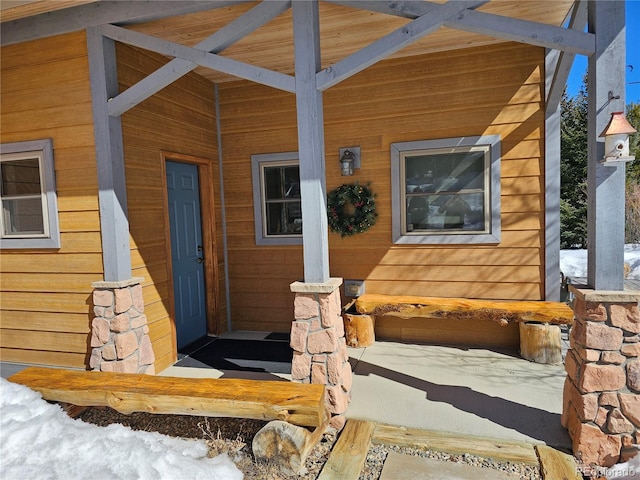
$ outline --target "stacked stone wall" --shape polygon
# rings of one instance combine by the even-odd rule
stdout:
[[[92,350],[89,365],[92,370],[107,372],[155,374],[154,364],[155,357],[149,335],[149,329],[144,311],[144,303],[142,291],[142,285],[135,279],[130,282],[114,284],[110,282],[97,282],[93,284],[94,290],[93,294],[94,314],[92,325],[91,344]]]
[[[574,322],[570,335],[570,347],[565,360],[566,378],[564,387],[562,423],[568,430],[572,441],[574,454],[584,463],[607,466],[626,461],[637,452],[631,445],[640,443],[640,314],[637,301],[634,295],[613,292],[608,295],[587,290],[575,289]]]
[[[351,397],[352,373],[346,344],[339,289],[341,281],[332,283],[325,287],[321,285],[314,291],[314,285],[298,283],[292,284],[292,291],[296,292],[294,307],[295,320],[292,324],[291,335],[291,346],[293,350],[292,369],[292,381],[326,385],[326,401],[332,415],[331,424],[337,428],[341,428],[345,421],[344,414],[348,407]]]

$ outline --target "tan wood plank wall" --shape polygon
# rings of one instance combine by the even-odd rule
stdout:
[[[0,252],[0,360],[86,368],[89,354],[90,326],[92,317],[91,282],[103,279],[97,181],[91,100],[85,34],[81,32],[2,48],[2,92],[1,139],[3,143],[48,138],[53,139],[62,247],[58,250],[8,250]],[[156,356],[156,371],[160,371],[175,361],[175,336],[169,314],[171,284],[168,277],[164,226],[161,157],[162,151],[211,159],[211,186],[215,198],[219,198],[219,189],[213,84],[195,75],[188,75],[123,116],[123,128],[132,255],[132,275],[144,277],[143,292],[151,338]],[[160,66],[165,60],[120,45],[117,49],[121,87],[125,88]],[[215,307],[223,320],[218,326],[225,327],[225,306],[223,294]],[[217,285],[207,287],[216,292],[224,290],[224,275],[219,275]],[[215,258],[223,259],[221,239],[215,239]],[[215,203],[216,230],[221,232],[219,203]],[[224,265],[214,265],[222,272]]]
[[[4,250],[0,252],[0,360],[84,368],[88,359],[90,322],[93,315],[91,301],[92,281],[102,280],[103,272],[97,194],[97,180],[86,42],[83,32],[3,47],[0,53],[1,69],[0,88],[2,103],[0,130],[2,143],[52,138],[53,143],[61,238],[61,248],[57,250]]]
[[[376,293],[456,297],[539,300],[544,296],[544,191],[543,143],[544,121],[542,97],[544,50],[533,47],[509,43],[382,62],[324,93],[327,191],[347,182],[371,183],[376,199],[379,215],[376,225],[366,233],[344,239],[330,232],[330,275],[350,279],[365,279],[367,292]],[[255,246],[250,155],[297,150],[295,102],[293,95],[245,82],[222,84],[220,90],[223,156],[225,172],[225,195],[227,207],[231,306],[234,329],[290,330],[293,297],[288,285],[303,276],[301,247]],[[391,235],[390,143],[499,133],[502,138],[502,239],[499,245],[393,245]],[[362,148],[362,168],[349,178],[339,176],[338,148],[356,145]]]
[[[218,171],[214,87],[212,83],[194,74],[188,74],[123,115],[123,134],[131,240],[133,276],[144,277],[143,288],[145,311],[149,324],[150,336],[156,357],[155,370],[160,371],[175,362],[175,330],[172,318],[172,284],[167,266],[170,251],[166,240],[169,236],[165,229],[165,203],[162,161],[162,153],[188,157],[197,157],[209,161],[210,177],[206,180],[214,193],[213,204],[202,203],[204,216],[207,208],[214,213],[216,231],[222,233],[220,203],[220,185]],[[167,62],[163,57],[119,44],[117,49],[120,89],[126,89]],[[215,326],[217,333],[226,328],[226,311],[225,296],[217,293],[225,291],[224,274],[218,274],[217,285],[207,285],[209,303],[216,310],[212,313],[220,319]],[[220,236],[213,246],[218,265],[211,264],[210,268],[224,273],[222,241]]]

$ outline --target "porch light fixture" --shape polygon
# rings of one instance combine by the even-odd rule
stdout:
[[[352,176],[354,172],[353,169],[356,168],[360,168],[360,147],[349,147],[340,149],[339,154],[341,173],[342,176]]]
[[[614,112],[611,117],[610,122],[599,136],[605,138],[605,153],[604,157],[600,162],[604,164],[614,164],[618,162],[629,162],[634,160],[636,156],[630,156],[629,145],[629,134],[638,132],[627,120],[623,112]]]

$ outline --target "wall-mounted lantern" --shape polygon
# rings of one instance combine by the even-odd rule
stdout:
[[[634,160],[636,156],[630,156],[629,145],[629,134],[637,132],[627,120],[623,112],[614,112],[611,117],[610,122],[599,136],[605,138],[605,153],[604,157],[600,162],[604,164],[613,164],[619,162],[629,162]]]
[[[339,157],[341,172],[341,176],[349,176],[353,175],[353,168],[360,168],[361,165],[360,160],[360,147],[348,147],[346,148],[341,148],[339,151]]]

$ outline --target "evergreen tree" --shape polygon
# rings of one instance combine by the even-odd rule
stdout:
[[[626,169],[625,215],[625,243],[632,244],[636,244],[640,243],[640,133],[637,133],[630,136],[630,155],[636,157],[636,160],[627,164]],[[640,104],[632,103],[627,106],[626,116],[631,125],[637,130],[640,131]]]
[[[633,156],[635,155],[636,159],[632,162],[627,164],[626,175],[627,182],[631,181],[635,181],[636,183],[640,183],[640,133],[637,133],[630,136],[630,155]],[[640,104],[633,102],[627,105],[626,114],[626,118],[633,127],[640,132]]]
[[[565,91],[561,103],[561,163],[560,167],[561,179],[561,236],[560,240],[562,249],[575,248],[586,248],[587,242],[587,104],[586,75],[581,88],[576,97],[568,97]]]

